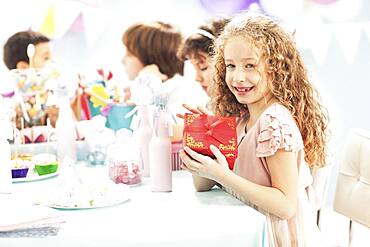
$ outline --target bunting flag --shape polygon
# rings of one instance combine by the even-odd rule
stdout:
[[[77,33],[80,32],[84,31],[84,26],[83,15],[81,12],[78,17],[75,19],[70,28],[69,31]]]
[[[311,49],[313,57],[318,65],[322,65],[325,61],[327,54],[330,42],[332,38],[332,31],[329,27],[328,25],[319,25],[317,26],[311,27],[304,37],[302,39],[306,40],[308,42],[307,44],[307,48]],[[302,30],[303,32],[306,30]]]
[[[333,27],[333,31],[336,38],[346,59],[347,63],[352,64],[354,61],[356,53],[358,49],[359,43],[361,37],[361,33],[363,28],[363,23],[342,23],[339,25],[334,25]]]
[[[353,0],[353,4],[350,0],[342,0],[318,9],[312,8],[311,11],[317,14],[307,17],[305,21],[302,14],[299,22],[294,22],[294,27],[297,45],[302,49],[307,49],[312,51],[313,58],[318,65],[322,65],[326,61],[329,46],[333,39],[337,40],[342,53],[348,64],[353,63],[358,50],[359,42],[363,31],[370,43],[370,21],[327,23],[322,23],[322,18],[330,20],[329,16],[323,16],[323,11],[336,10],[344,6],[356,12],[359,0]],[[78,32],[84,32],[88,48],[93,47],[108,28],[107,23],[111,22],[106,20],[111,17],[102,6],[102,0],[75,0],[73,1],[55,0],[50,3],[39,6],[38,11],[44,13],[45,15],[36,14],[40,19],[35,18],[32,28],[41,32],[51,38],[62,38],[67,31]],[[311,10],[306,6],[307,14]],[[266,0],[260,2],[268,2],[273,0]]]
[[[51,38],[53,38],[55,34],[55,19],[54,21],[55,13],[55,8],[54,3],[52,3],[49,8],[45,17],[41,24],[39,31],[45,35]]]
[[[307,49],[311,50],[316,63],[321,66],[325,61],[329,48],[329,44],[334,40],[338,41],[340,51],[344,56],[346,63],[351,64],[355,62],[356,57],[359,47],[362,33],[366,34],[370,47],[370,24],[369,20],[364,22],[357,22],[324,24],[320,23],[301,26],[297,28],[296,37],[297,46],[303,49]]]
[[[56,1],[54,7],[55,5],[55,13],[54,17],[55,29],[55,38],[59,38],[63,36],[64,36],[64,34],[68,32],[75,21],[79,16],[84,7],[81,3],[73,1]]]
[[[106,21],[108,17],[106,12],[102,10],[102,8],[97,7],[93,7],[87,6],[83,11],[82,16],[83,14],[83,21],[86,40],[88,46],[91,47],[94,45],[101,36],[104,31],[107,27],[106,25],[107,21]]]

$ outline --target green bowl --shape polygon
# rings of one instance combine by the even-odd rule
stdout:
[[[35,164],[35,169],[37,172],[39,176],[45,175],[49,174],[54,173],[57,171],[58,167],[58,163],[56,162],[52,163],[46,164],[45,165],[41,165]]]

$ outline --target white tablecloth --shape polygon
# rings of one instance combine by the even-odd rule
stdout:
[[[0,247],[17,246],[27,246],[48,247],[61,246],[65,247],[98,246],[138,246],[183,247],[210,246],[214,247],[251,246],[263,246],[265,223],[265,217],[255,210],[247,206],[223,191],[217,189],[207,192],[195,192],[192,184],[191,175],[183,171],[173,172],[173,191],[168,193],[151,192],[148,178],[142,184],[131,188],[130,200],[122,204],[103,208],[83,210],[62,210],[66,221],[62,226],[57,236],[53,236],[41,238],[0,238]],[[33,194],[44,187],[52,184],[55,179],[52,178],[40,181],[28,182],[14,184],[12,196],[0,195],[0,201],[11,198],[22,204],[24,200],[32,200]]]

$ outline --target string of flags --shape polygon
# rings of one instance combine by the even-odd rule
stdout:
[[[91,4],[87,1],[57,0],[52,2],[47,9],[46,13],[41,20],[35,20],[31,28],[37,30],[51,38],[56,39],[62,38],[67,32],[84,32],[86,38],[87,46],[93,46],[98,39],[106,29],[105,19],[107,15],[100,4]]]
[[[67,32],[83,32],[85,36],[88,47],[92,47],[107,28],[106,19],[108,15],[102,6],[104,1],[98,0],[53,0],[49,5],[41,20],[36,21],[32,26],[32,29],[37,30],[54,39],[62,38]],[[295,27],[295,33],[297,45],[302,49],[307,49],[312,51],[313,58],[318,65],[322,65],[325,61],[331,42],[336,39],[347,63],[349,64],[353,63],[359,47],[359,42],[363,34],[366,36],[370,44],[370,21],[362,21],[325,23],[319,22],[315,23],[311,21],[309,22],[303,22]]]

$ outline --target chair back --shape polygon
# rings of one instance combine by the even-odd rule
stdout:
[[[365,226],[370,227],[370,131],[361,129],[351,129],[348,136],[344,151],[344,156],[339,171],[334,202],[334,210]]]

